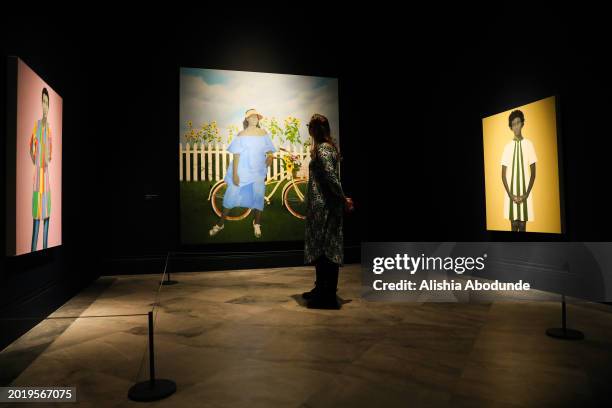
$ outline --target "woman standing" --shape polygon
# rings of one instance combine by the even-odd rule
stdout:
[[[352,211],[353,205],[352,200],[344,195],[339,178],[339,165],[340,157],[338,149],[332,138],[328,119],[324,115],[314,114],[307,126],[313,142],[310,155],[309,174],[305,230],[305,264],[315,264],[316,276],[315,286],[311,291],[303,293],[303,297],[309,301],[309,306],[338,308],[336,297],[339,267],[343,262],[343,210]]]
[[[227,189],[223,199],[223,212],[218,222],[209,231],[209,236],[214,236],[224,228],[224,221],[231,208],[238,207],[251,208],[254,213],[253,225],[255,238],[261,238],[261,215],[264,207],[265,181],[267,174],[267,168],[272,164],[272,155],[276,150],[267,132],[260,128],[259,122],[264,117],[254,109],[249,109],[245,114],[243,125],[244,129],[233,139],[227,149],[233,156],[224,180],[227,184]]]

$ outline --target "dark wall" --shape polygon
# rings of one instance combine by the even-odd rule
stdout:
[[[121,47],[114,48],[113,63],[106,67],[104,93],[112,99],[120,95],[120,103],[115,103],[110,132],[104,140],[108,157],[115,165],[106,168],[110,207],[108,224],[113,238],[109,257],[111,268],[134,267],[135,262],[142,266],[142,259],[159,259],[168,250],[196,251],[198,258],[194,265],[197,269],[228,267],[269,266],[284,264],[300,264],[303,257],[300,251],[304,245],[300,242],[262,243],[231,245],[210,245],[206,247],[181,247],[179,240],[179,200],[177,176],[178,158],[176,153],[179,106],[179,67],[183,66],[340,77],[340,117],[350,117],[353,103],[350,83],[344,84],[344,74],[352,68],[346,65],[345,43],[339,30],[320,33],[287,32],[284,26],[262,25],[242,28],[238,21],[234,24],[214,24],[203,31],[200,26],[169,25],[163,30],[139,30],[118,24],[120,32],[126,33]],[[345,159],[343,163],[343,181],[347,194],[358,194],[362,181],[358,153],[360,146],[352,135],[357,124],[346,121],[341,123],[341,141]],[[203,263],[202,252],[245,251],[262,253],[261,263],[254,264],[251,256],[220,264],[209,258]],[[355,247],[348,260],[357,261],[362,233],[360,214],[346,220],[346,244]],[[173,256],[186,262],[176,267],[183,271],[195,256],[191,253]],[[145,200],[144,195],[149,193],[160,195],[156,200]],[[151,268],[161,269],[159,263],[145,264]],[[267,251],[288,251],[270,256]]]
[[[234,261],[205,255],[211,252],[261,251],[258,266],[300,262],[299,243],[182,248],[179,243],[177,163],[178,80],[179,66],[187,66],[339,77],[343,187],[355,200],[359,210],[346,221],[346,245],[356,250],[360,241],[451,241],[506,240],[510,236],[485,232],[481,117],[555,94],[560,96],[566,232],[561,238],[531,234],[523,239],[610,240],[611,223],[608,213],[610,78],[611,68],[604,51],[609,47],[609,33],[591,16],[564,15],[547,12],[504,19],[505,13],[488,18],[458,14],[422,16],[403,12],[362,10],[360,17],[352,14],[320,15],[309,10],[288,20],[265,14],[257,22],[240,13],[191,25],[185,18],[165,17],[105,16],[98,19],[68,19],[49,25],[2,16],[2,55],[19,55],[64,97],[64,245],[38,254],[3,260],[1,305],[14,307],[38,298],[28,312],[44,314],[101,273],[161,272],[166,251],[197,251],[197,257],[181,254],[198,268],[254,266],[250,256],[234,257]],[[268,250],[287,251],[288,256],[265,256]],[[159,199],[145,200],[145,194],[159,194]],[[41,294],[51,293],[46,301]]]
[[[376,39],[370,48],[372,64],[362,71],[366,90],[362,94],[367,117],[358,137],[361,143],[380,146],[380,136],[385,140],[385,156],[395,160],[385,160],[385,179],[377,186],[385,199],[367,199],[367,240],[402,241],[557,240],[586,241],[610,240],[612,233],[610,218],[605,215],[608,207],[606,186],[611,173],[609,166],[609,114],[611,106],[610,62],[603,50],[609,46],[610,34],[593,14],[583,19],[577,11],[570,15],[507,9],[491,17],[458,15],[431,25],[424,21],[417,25],[389,23],[386,29],[366,35]],[[522,236],[486,232],[481,118],[551,95],[559,95],[561,109],[560,122],[564,183],[566,234],[560,237],[546,234],[529,234]],[[364,117],[353,110],[351,121]],[[372,157],[366,148],[360,154]],[[369,185],[374,186],[374,179],[369,176]]]
[[[176,126],[178,119],[178,67],[187,66],[331,76],[340,78],[340,108],[343,157],[343,185],[360,207],[356,216],[347,219],[347,245],[355,245],[364,240],[422,241],[508,239],[508,235],[485,232],[481,117],[555,94],[559,96],[561,110],[560,123],[566,211],[564,240],[603,240],[608,236],[605,200],[598,198],[607,179],[606,155],[610,81],[606,73],[609,67],[599,47],[607,41],[604,33],[571,16],[542,13],[507,22],[481,18],[429,20],[406,24],[405,17],[391,13],[373,14],[367,19],[327,18],[342,24],[320,24],[319,29],[301,29],[283,24],[252,24],[248,18],[236,16],[218,23],[208,21],[205,26],[162,18],[146,23],[129,18],[113,20],[113,30],[105,30],[103,23],[93,23],[84,28],[78,52],[89,84],[81,103],[102,121],[93,130],[96,141],[103,209],[100,220],[105,242],[105,260],[163,256],[167,250],[196,250],[200,251],[300,249],[299,243],[183,248],[179,244]],[[560,239],[540,234],[525,239]],[[158,199],[144,200],[147,193],[160,194]],[[458,166],[457,157],[465,158]]]
[[[87,106],[86,97],[90,79],[84,67],[88,62],[78,54],[78,39],[71,31],[37,24],[33,20],[14,19],[3,16],[0,27],[1,37],[0,47],[2,56],[1,98],[2,132],[0,177],[4,181],[6,176],[5,159],[6,100],[7,55],[19,56],[63,98],[63,245],[38,252],[17,257],[3,257],[0,275],[0,350],[38,322],[37,318],[47,316],[100,274],[99,264],[104,247],[102,238],[106,233],[99,217],[102,207],[97,197],[98,185],[103,173],[99,171],[98,155],[92,153],[96,136],[90,131],[96,126],[95,115]],[[2,250],[4,255],[5,241],[5,188],[2,192]],[[8,317],[32,317],[32,320],[12,321],[1,320]],[[60,220],[56,213],[52,213],[52,220]]]

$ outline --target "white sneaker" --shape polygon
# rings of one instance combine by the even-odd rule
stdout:
[[[209,230],[209,235],[212,236],[216,235],[216,234],[224,228],[224,225],[220,226],[219,226],[215,224],[212,229]]]
[[[260,238],[262,234],[261,232],[261,228],[260,224],[255,224],[253,220],[254,234],[256,238]]]

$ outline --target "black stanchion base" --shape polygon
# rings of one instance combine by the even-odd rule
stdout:
[[[568,340],[580,340],[584,339],[584,334],[577,330],[572,329],[554,328],[550,328],[546,330],[546,334],[551,337]]]
[[[165,286],[166,285],[172,285],[180,283],[178,281],[170,280],[163,280],[165,281],[161,281],[160,283]]]
[[[149,380],[138,383],[132,386],[129,391],[128,394],[129,399],[135,401],[157,401],[166,398],[176,392],[176,383],[170,380],[164,379],[156,379],[152,387]]]

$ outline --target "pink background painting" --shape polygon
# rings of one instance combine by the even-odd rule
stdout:
[[[52,154],[49,166],[49,173],[51,197],[51,207],[48,238],[48,248],[62,244],[62,116],[62,98],[32,70],[23,61],[19,60],[18,65],[16,165],[16,255],[27,253],[31,252],[31,244],[33,227],[32,208],[32,197],[35,168],[31,160],[29,152],[29,141],[36,121],[42,119],[42,88],[47,88],[49,95],[49,110],[47,119],[51,130],[52,142]],[[41,220],[39,228],[37,250],[42,249],[43,239],[43,224]]]

